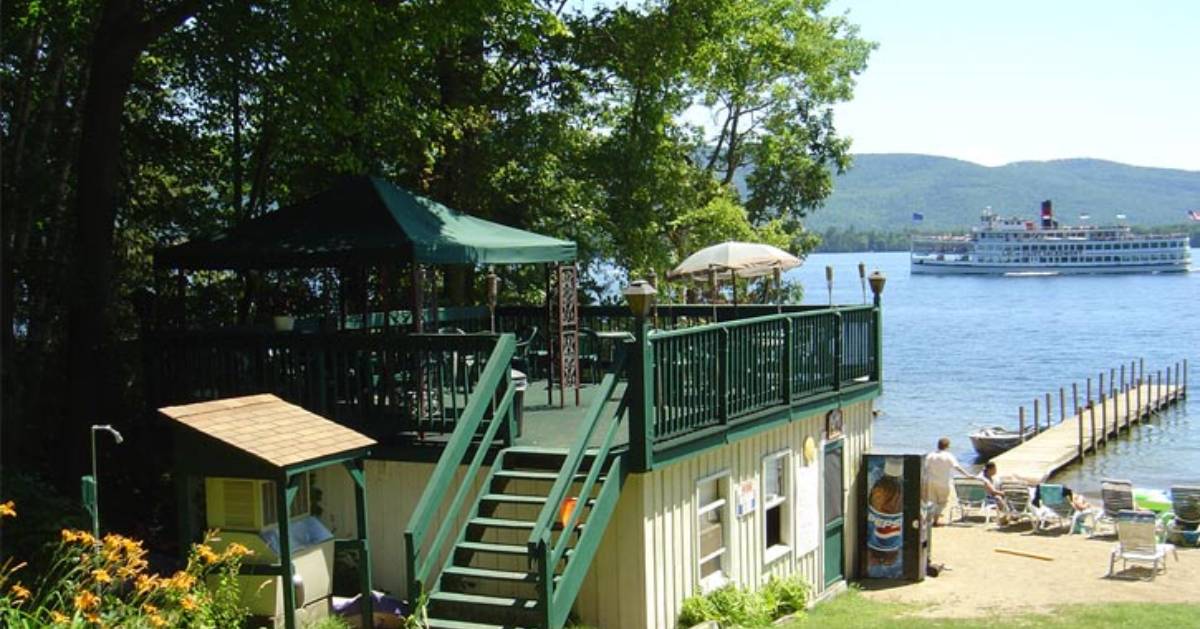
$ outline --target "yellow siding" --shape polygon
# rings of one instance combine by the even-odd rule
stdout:
[[[611,523],[575,607],[583,624],[607,628],[674,628],[682,600],[699,589],[695,532],[696,484],[699,479],[728,470],[727,499],[731,500],[727,529],[728,577],[744,587],[759,587],[773,574],[781,576],[799,574],[815,587],[814,596],[824,592],[823,548],[798,556],[795,551],[764,566],[761,479],[763,457],[786,449],[792,452],[790,473],[794,483],[797,466],[801,464],[805,439],[811,436],[818,445],[823,445],[824,413],[807,417],[678,462],[651,473],[630,475]],[[871,444],[872,403],[868,401],[844,407],[844,458],[846,574],[851,574],[856,559],[860,460]],[[745,480],[753,480],[759,493],[755,512],[740,519],[733,515],[733,487]],[[791,544],[795,546],[796,515],[789,524]],[[797,506],[794,490],[789,495],[790,508]],[[813,464],[822,465],[820,454]]]

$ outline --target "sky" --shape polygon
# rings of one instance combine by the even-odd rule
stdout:
[[[837,107],[835,121],[840,132],[853,138],[854,153],[904,152],[942,155],[993,166],[1015,161],[1089,157],[1145,166],[1200,170],[1200,0],[1089,0],[833,0],[826,13],[847,14],[864,38],[880,43],[858,83],[853,101]]]

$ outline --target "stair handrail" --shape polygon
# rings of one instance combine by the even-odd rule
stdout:
[[[515,386],[511,378],[511,360],[515,352],[516,343],[514,334],[502,334],[497,342],[480,376],[476,390],[467,403],[427,483],[405,530],[407,571],[410,600],[416,600],[421,595],[442,548],[473,484],[468,481],[461,482],[427,552],[421,553],[432,519],[437,513],[445,494],[453,482],[459,467],[489,409],[493,409],[491,419],[466,473],[467,480],[475,476],[501,426],[510,423],[513,402],[515,398]],[[496,393],[500,391],[503,383],[503,393],[498,404],[493,407]]]
[[[539,579],[538,591],[540,604],[547,623],[550,627],[559,626],[565,617],[559,604],[559,589],[554,582],[554,569],[565,554],[570,536],[581,518],[585,505],[577,503],[567,520],[557,542],[551,545],[551,535],[557,510],[566,498],[575,477],[588,453],[588,445],[615,388],[618,374],[625,368],[623,354],[616,368],[604,377],[561,467],[527,541],[530,559],[538,563]],[[620,425],[625,417],[630,403],[629,389],[626,389],[599,447],[595,450],[592,464],[580,488],[579,498],[586,502],[608,458]],[[601,494],[607,494],[615,501],[614,491],[619,491],[620,478],[613,478],[613,472],[620,476],[622,470],[618,457],[602,485]]]

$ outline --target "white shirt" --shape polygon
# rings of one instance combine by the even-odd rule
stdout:
[[[925,458],[925,468],[926,482],[933,485],[949,485],[952,471],[956,469],[962,470],[962,468],[954,455],[947,450],[930,452]]]

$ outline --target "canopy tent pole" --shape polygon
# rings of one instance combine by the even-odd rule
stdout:
[[[551,280],[551,265],[548,263],[543,266],[544,270],[545,292],[545,314],[547,357],[547,405],[553,405],[554,356],[554,343],[552,339],[552,312],[553,302]]]

